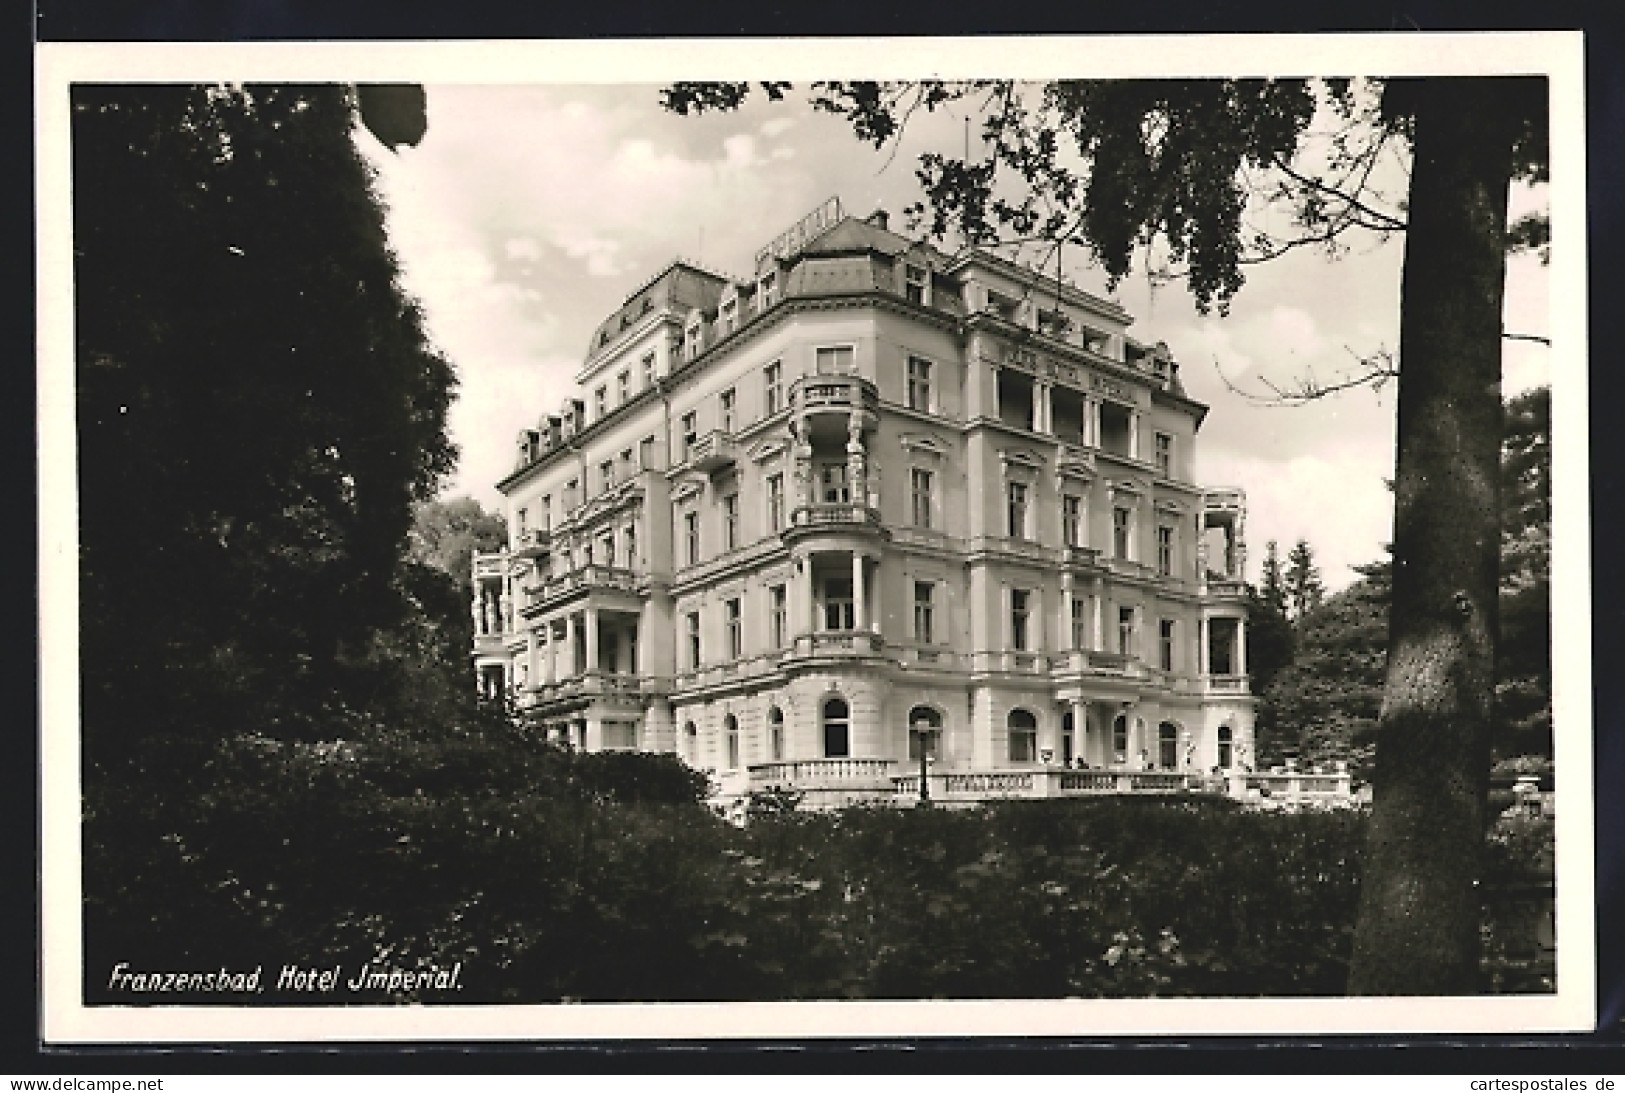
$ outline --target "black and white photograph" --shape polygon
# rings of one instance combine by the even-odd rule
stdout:
[[[41,495],[45,1038],[66,1042],[1567,1031],[1595,1022],[1587,505],[1583,110],[1578,33],[1224,38],[885,40],[40,47]]]

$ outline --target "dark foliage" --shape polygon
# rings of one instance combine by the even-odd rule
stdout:
[[[113,761],[153,734],[192,734],[204,742],[246,727],[280,736],[320,730],[324,715],[374,688],[368,672],[350,672],[351,661],[367,658],[376,632],[401,623],[413,609],[397,568],[415,502],[429,497],[455,456],[443,429],[453,381],[449,364],[426,344],[419,310],[402,292],[367,169],[350,140],[355,110],[349,90],[339,87],[78,86],[73,101],[75,256],[84,740],[90,762]]]

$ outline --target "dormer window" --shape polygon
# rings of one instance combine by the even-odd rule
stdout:
[[[721,334],[725,337],[734,333],[738,327],[738,298],[732,298],[723,302],[721,306]]]
[[[684,355],[686,360],[691,361],[697,357],[701,349],[702,333],[702,322],[697,312],[687,327],[684,342]]]
[[[771,307],[778,301],[778,280],[776,271],[769,271],[762,276],[760,283],[759,309],[764,311]]]
[[[930,273],[927,267],[905,264],[905,295],[909,302],[923,306],[929,306],[931,302],[930,285]]]

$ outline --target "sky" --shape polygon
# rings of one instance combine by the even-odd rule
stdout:
[[[920,197],[913,167],[922,149],[964,150],[964,114],[916,114],[898,145],[876,150],[857,141],[841,119],[813,112],[793,95],[778,104],[755,98],[741,111],[682,118],[660,108],[658,84],[427,87],[428,131],[419,146],[391,153],[362,131],[356,139],[374,166],[405,288],[422,303],[430,336],[458,371],[459,389],[448,426],[462,457],[445,495],[471,494],[490,509],[501,500],[493,485],[512,469],[514,437],[568,397],[594,327],[645,280],[678,255],[739,277],[750,273],[755,250],[832,195],[851,215],[887,208],[897,230],[903,208]],[[1197,478],[1206,487],[1241,487],[1247,493],[1248,576],[1255,579],[1267,540],[1278,541],[1282,555],[1300,538],[1309,540],[1328,590],[1339,590],[1358,576],[1350,567],[1379,559],[1391,533],[1395,390],[1359,388],[1293,407],[1246,398],[1311,376],[1328,383],[1349,372],[1358,356],[1397,350],[1402,239],[1353,238],[1353,249],[1335,260],[1304,250],[1247,269],[1247,281],[1225,316],[1199,314],[1181,283],[1154,286],[1138,271],[1112,290],[1079,252],[1066,257],[1065,274],[1082,288],[1118,300],[1135,318],[1130,334],[1171,346],[1188,394],[1211,407],[1197,439]],[[1548,271],[1532,253],[1509,260],[1505,329],[1532,335],[1548,335]],[[1509,394],[1548,382],[1548,349],[1536,342],[1505,342],[1504,391]],[[1514,186],[1512,214],[1545,207],[1545,190]],[[1396,161],[1379,180],[1402,192],[1404,166]]]

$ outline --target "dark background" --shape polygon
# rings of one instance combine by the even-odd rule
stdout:
[[[1596,750],[1599,1031],[1581,1036],[1447,1037],[1152,1041],[826,1041],[795,1045],[716,1042],[703,1052],[652,1045],[608,1044],[378,1047],[190,1048],[41,1050],[38,1035],[38,954],[37,697],[37,628],[36,565],[37,460],[33,440],[32,316],[14,315],[8,327],[22,345],[7,369],[1,406],[18,419],[0,433],[27,498],[15,503],[3,610],[8,621],[4,663],[11,749],[3,765],[9,857],[0,958],[2,1071],[15,1075],[143,1073],[566,1071],[945,1072],[1031,1070],[1107,1073],[1265,1073],[1620,1074],[1625,1055],[1625,572],[1617,545],[1625,499],[1625,459],[1617,452],[1614,410],[1625,402],[1614,313],[1625,292],[1619,272],[1625,245],[1625,30],[1617,2],[1317,4],[1189,0],[1174,3],[953,5],[915,0],[689,5],[628,0],[612,5],[368,0],[40,0],[9,9],[32,24],[14,40],[22,49],[4,69],[14,150],[32,143],[30,42],[533,38],[775,35],[1114,34],[1583,29],[1586,33],[1590,291],[1593,656]],[[33,242],[33,156],[9,155],[11,236]],[[19,285],[33,279],[32,255],[18,248]]]

